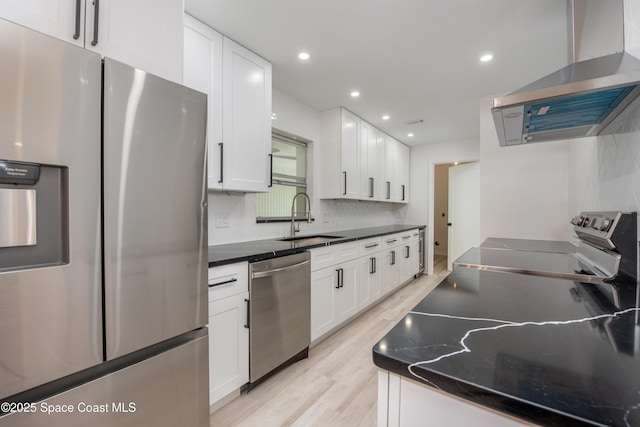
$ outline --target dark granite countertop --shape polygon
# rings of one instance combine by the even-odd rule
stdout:
[[[456,268],[373,348],[373,360],[377,366],[459,397],[530,422],[547,426],[592,425],[623,426],[640,426],[640,328],[637,283],[597,285],[558,279],[463,268]]]
[[[208,257],[209,267],[213,267],[243,261],[255,262],[266,259],[302,252],[312,248],[343,243],[351,241],[395,233],[418,228],[425,228],[425,225],[390,225],[365,228],[316,233],[325,236],[338,236],[340,237],[326,242],[309,244],[301,244],[293,242],[281,241],[277,239],[268,239],[233,243],[209,246],[208,251]]]

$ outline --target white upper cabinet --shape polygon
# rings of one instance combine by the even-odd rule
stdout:
[[[384,201],[394,201],[395,187],[395,154],[397,142],[391,137],[381,132],[381,139],[380,143],[382,147],[383,154],[380,163],[380,167],[382,171],[380,193],[380,199]]]
[[[36,0],[22,1],[0,0],[0,17],[17,23],[81,47],[91,50],[159,76],[177,82],[182,82],[183,22],[183,0],[138,0],[134,1],[122,0]]]
[[[356,116],[346,110],[342,109],[340,116],[340,133],[338,137],[340,141],[340,158],[333,157],[333,163],[341,166],[340,176],[342,177],[340,188],[342,189],[338,194],[346,198],[361,198],[361,185],[360,167],[361,159],[360,155],[361,133],[360,119]],[[325,154],[330,154],[326,151]]]
[[[359,200],[408,203],[409,169],[409,147],[402,144],[344,108],[336,108],[321,113],[321,135],[320,162],[322,173],[321,198],[330,199],[339,199],[346,198]]]
[[[265,192],[269,190],[271,167],[270,159],[271,147],[271,64],[265,60],[188,15],[185,15],[184,50],[184,84],[206,93],[208,98],[208,188],[214,190],[250,192]]]
[[[79,46],[84,47],[85,9],[85,0],[78,2],[72,0],[32,0],[28,1],[0,0],[0,17]]]
[[[374,201],[380,199],[379,188],[381,171],[380,170],[379,159],[381,155],[379,151],[380,131],[367,122],[361,120],[360,151],[360,189],[360,198]]]
[[[410,148],[402,143],[397,142],[395,149],[395,168],[394,175],[395,179],[394,190],[394,201],[401,203],[409,203],[409,180],[410,172],[409,174],[410,160]]]
[[[221,163],[221,151],[218,146],[222,141],[222,63],[223,36],[189,15],[185,15],[184,20],[185,25],[184,34],[184,61],[183,84],[208,95],[207,104],[208,109],[207,124],[208,164],[208,188],[222,188]]]
[[[342,108],[335,108],[321,113],[321,146],[319,150],[321,177],[321,198],[338,199],[342,198],[357,199],[361,198],[360,153],[361,136],[360,118],[347,110]]]
[[[223,177],[222,188],[252,192],[269,192],[271,169],[270,157],[271,151],[272,72],[270,63],[242,46],[225,37],[223,43],[223,146],[219,146],[223,149]]]

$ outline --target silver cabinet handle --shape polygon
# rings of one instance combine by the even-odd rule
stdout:
[[[344,271],[342,268],[338,268],[337,270],[336,268],[337,276],[337,282],[336,289],[338,289],[344,287]]]
[[[402,201],[406,200],[405,199],[405,185],[400,186],[402,187]]]
[[[389,239],[391,240],[386,240],[386,243],[391,244],[389,243],[393,243],[397,241],[397,239]]]
[[[252,273],[251,278],[254,279],[268,277],[272,276],[277,273],[285,271],[288,271],[302,267],[310,263],[310,260],[307,260],[300,263],[295,264],[279,268],[269,270],[254,272]]]
[[[391,264],[389,265],[395,265],[396,263],[396,253],[395,251],[391,251]]]
[[[374,178],[370,177],[369,180],[369,198],[374,197]]]
[[[347,172],[345,171],[343,171],[344,183],[344,192],[341,194],[346,195],[347,193]]]
[[[406,253],[405,258],[409,258],[410,256],[410,248],[409,246],[405,246],[406,250]]]
[[[270,178],[270,182],[268,186],[269,187],[273,187],[273,156],[270,152],[270,154],[268,154],[270,161],[270,175],[269,173]]]
[[[250,300],[245,298],[244,301],[245,301],[247,305],[246,324],[243,326],[248,329],[249,329],[250,321]]]
[[[391,188],[391,184],[390,181],[388,181],[386,182],[387,186],[387,194],[386,198],[387,200],[391,198],[390,195]]]
[[[377,243],[373,243],[375,244],[366,245],[365,248],[368,249],[375,247],[376,247],[380,244]]]
[[[223,183],[223,142],[218,143],[220,150],[220,178],[218,182],[219,183]]]
[[[95,47],[98,43],[99,25],[99,0],[93,0],[94,8],[94,31],[93,40],[91,41],[91,45]]]
[[[76,4],[75,23],[75,31],[73,35],[73,39],[77,40],[80,36],[80,24],[81,0],[76,0]]]

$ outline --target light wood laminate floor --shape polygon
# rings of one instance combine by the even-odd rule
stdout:
[[[244,426],[276,427],[285,426],[375,426],[377,421],[377,369],[372,361],[372,347],[381,338],[449,273],[446,269],[446,257],[437,257],[434,261],[434,275],[422,276],[407,285],[310,350],[309,358],[294,364],[269,378],[248,393],[241,395],[211,415],[210,425],[215,427]]]

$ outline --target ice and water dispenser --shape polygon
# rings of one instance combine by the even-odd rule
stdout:
[[[69,257],[68,196],[68,169],[64,167],[12,161],[0,160],[0,271],[20,270],[68,263]]]

